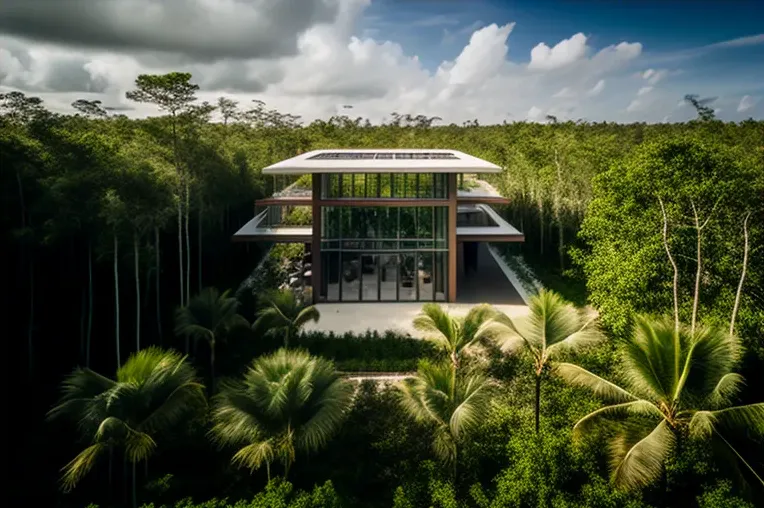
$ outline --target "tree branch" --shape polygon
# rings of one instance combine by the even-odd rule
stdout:
[[[731,317],[729,334],[733,336],[737,313],[738,313],[742,290],[746,274],[749,249],[748,220],[751,214],[748,212],[745,217],[743,224],[744,240],[744,245],[743,264],[741,272],[741,275],[736,293],[735,300]]]
[[[674,308],[675,328],[678,332],[679,326],[678,295],[678,268],[675,261],[672,256],[668,243],[668,219],[663,201],[659,196],[658,199],[661,209],[663,218],[663,244],[669,260],[673,268],[674,273],[673,280],[673,298]]]

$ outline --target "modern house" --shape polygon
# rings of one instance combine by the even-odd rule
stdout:
[[[255,203],[255,217],[234,234],[233,240],[243,242],[298,242],[306,245],[305,284],[311,288],[313,302],[458,301],[457,274],[475,268],[478,242],[524,242],[524,235],[505,221],[491,206],[508,203],[484,182],[462,176],[501,172],[499,166],[455,150],[424,149],[347,149],[311,151],[266,167],[262,172],[285,184],[283,190]]]

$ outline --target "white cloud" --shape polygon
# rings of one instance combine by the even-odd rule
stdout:
[[[542,42],[532,49],[529,63],[512,62],[508,56],[512,43],[514,23],[467,26],[472,32],[468,43],[452,58],[431,69],[426,68],[411,48],[381,37],[382,32],[364,32],[355,26],[370,0],[322,0],[335,6],[333,20],[315,20],[296,35],[293,54],[268,55],[255,51],[252,57],[191,58],[188,49],[156,55],[128,49],[124,53],[93,47],[76,49],[46,42],[26,41],[0,33],[0,90],[16,88],[43,98],[51,109],[62,112],[71,111],[69,104],[77,98],[101,99],[108,106],[132,107],[131,116],[155,114],[153,107],[127,102],[124,95],[140,72],[156,74],[175,70],[191,72],[202,89],[198,98],[213,101],[220,95],[229,96],[246,108],[253,98],[265,101],[268,107],[302,116],[305,122],[335,114],[366,117],[376,123],[392,112],[441,116],[447,124],[477,118],[482,124],[500,122],[508,118],[542,121],[550,114],[562,120],[632,120],[659,121],[674,105],[677,95],[662,95],[658,88],[627,106],[628,116],[623,109],[630,86],[629,79],[637,69],[649,67],[642,61],[642,45],[638,42],[621,42],[597,50],[587,44],[588,39],[580,32],[548,46]],[[640,72],[639,81],[646,87],[653,86],[669,72],[658,68]],[[444,17],[426,21],[432,26],[449,23]],[[233,42],[217,44],[218,50],[233,47]],[[185,0],[205,6],[213,0]],[[257,2],[247,2],[248,9],[257,9]],[[350,112],[341,108],[344,103],[354,106]],[[735,106],[725,107],[729,113]]]
[[[757,103],[759,99],[749,96],[751,95],[746,95],[741,98],[736,111],[740,112],[744,112],[749,110],[753,108]]]
[[[640,74],[642,78],[647,81],[651,85],[655,85],[669,75],[669,71],[666,69],[662,69],[656,70],[651,68],[644,71]]]
[[[592,97],[599,95],[604,89],[605,87],[605,79],[601,79],[587,92],[587,96]]]
[[[641,96],[651,92],[653,89],[653,87],[651,86],[646,86],[641,88],[640,88],[637,93],[638,96]]]
[[[543,111],[539,108],[535,106],[532,106],[528,111],[526,115],[526,119],[532,121],[537,121],[542,119],[544,115],[543,116]]]
[[[544,43],[540,43],[533,48],[531,52],[531,60],[528,68],[534,69],[547,70],[554,69],[566,66],[585,57],[587,47],[586,45],[587,37],[582,33],[577,33],[568,39],[564,39],[551,48]]]
[[[515,24],[510,23],[499,28],[495,23],[473,33],[468,44],[456,59],[449,73],[449,85],[466,85],[478,83],[496,74],[504,64],[508,48],[507,39]]]
[[[633,99],[629,104],[626,109],[627,112],[631,113],[639,111],[643,108],[644,104],[643,102],[638,99]]]
[[[576,93],[568,87],[564,87],[552,96],[554,98],[574,98],[576,95]]]

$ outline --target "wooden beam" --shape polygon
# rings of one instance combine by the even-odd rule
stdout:
[[[311,267],[312,275],[311,279],[313,300],[314,304],[319,303],[322,284],[321,243],[322,217],[321,209],[322,205],[321,195],[321,174],[312,173],[312,225],[313,229],[311,249]]]
[[[448,206],[451,202],[446,199],[427,199],[405,198],[371,198],[367,199],[359,198],[345,198],[341,199],[321,200],[322,206],[329,206],[334,207],[341,206],[364,207],[399,207],[403,206],[420,207],[443,206]]]
[[[457,176],[455,173],[448,174],[448,228],[448,289],[447,302],[455,302],[457,293],[457,238],[456,234],[457,216]]]
[[[271,197],[258,200],[255,201],[255,206],[312,206],[313,202],[312,197]]]

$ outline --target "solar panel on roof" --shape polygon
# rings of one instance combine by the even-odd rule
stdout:
[[[310,160],[369,160],[373,159],[400,160],[456,160],[459,158],[452,153],[442,152],[381,152],[377,153],[369,152],[324,152],[307,158]]]

